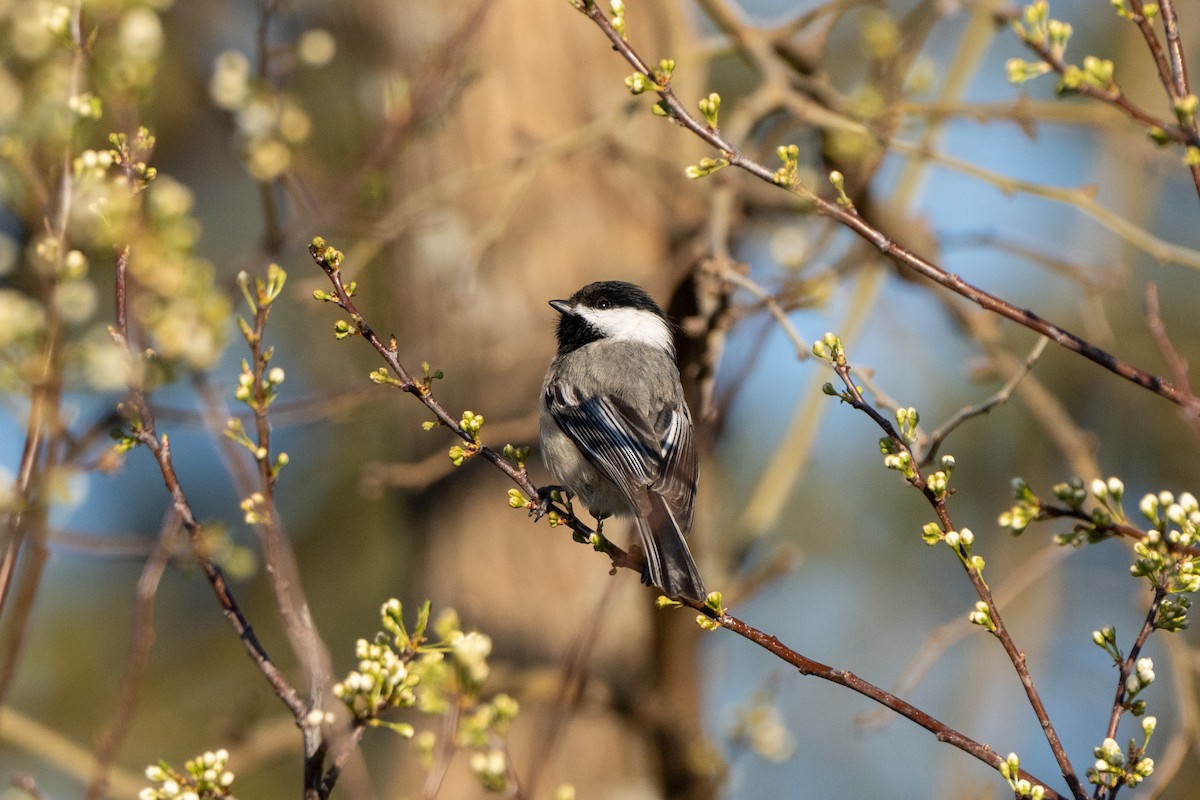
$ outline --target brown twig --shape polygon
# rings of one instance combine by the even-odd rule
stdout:
[[[560,670],[557,689],[549,711],[539,719],[538,729],[534,734],[524,785],[525,792],[532,797],[538,796],[537,787],[544,772],[551,762],[556,746],[562,743],[562,731],[573,715],[587,684],[589,670],[604,623],[614,617],[610,612],[617,582],[609,580],[597,600],[594,611],[586,615],[579,628]]]
[[[194,515],[189,501],[175,471],[168,436],[159,437],[155,427],[155,419],[144,392],[135,376],[131,377],[127,410],[132,424],[132,436],[149,450],[158,466],[176,513],[189,535],[196,558],[226,618],[251,658],[265,677],[275,693],[293,714],[299,725],[304,722],[308,709],[303,700],[272,661],[236,602],[223,573],[208,555],[201,525]],[[127,308],[129,248],[125,247],[117,255],[115,280],[118,316],[111,335],[126,352],[131,365],[135,359],[129,340]]]
[[[871,226],[852,208],[846,208],[822,197],[804,186],[794,183],[782,187],[810,203],[818,214],[839,222],[897,263],[964,297],[983,308],[1013,321],[1049,338],[1060,346],[1094,362],[1117,375],[1184,407],[1196,407],[1200,402],[1181,391],[1165,379],[1142,370],[1027,309],[1022,309],[969,283],[895,242],[880,230]],[[684,106],[667,82],[655,90],[672,120],[719,151],[729,163],[772,185],[778,185],[775,172],[742,153],[716,130],[697,120]],[[612,26],[611,22],[599,6],[589,0],[581,0],[580,10],[600,28],[618,53],[638,71],[653,76],[654,70]]]
[[[960,613],[955,618],[931,630],[914,650],[914,655],[893,685],[893,693],[907,694],[915,691],[948,649],[971,633],[975,627]],[[1004,582],[994,590],[997,606],[1005,607],[1034,587],[1075,550],[1052,544],[1047,545],[1005,576]],[[855,720],[865,727],[875,729],[882,728],[892,720],[885,714],[883,709],[874,709],[858,716]]]
[[[1200,143],[1194,133],[1148,112],[1130,100],[1115,83],[1107,87],[1102,87],[1081,81],[1079,85],[1071,88],[1072,92],[1098,100],[1121,110],[1131,119],[1149,128],[1155,128],[1163,131],[1164,135],[1176,142],[1194,146]],[[1071,67],[1052,52],[1047,44],[1026,38],[1022,42],[1058,75],[1065,75]]]
[[[1191,93],[1183,47],[1173,0],[1159,0],[1159,10],[1163,24],[1167,47],[1167,60],[1169,64],[1171,81],[1166,86],[1167,92],[1173,104],[1188,97]],[[1197,124],[1194,111],[1185,124],[1192,136],[1193,142],[1200,140],[1200,129]],[[1190,168],[1197,191],[1200,192],[1200,165],[1192,164]],[[1138,9],[1141,7],[1141,0],[1136,0]]]
[[[1145,295],[1147,326],[1156,346],[1171,372],[1175,381],[1194,401],[1184,409],[1185,419],[1196,433],[1200,436],[1200,403],[1196,403],[1196,397],[1190,381],[1188,360],[1176,349],[1166,329],[1165,323],[1162,318],[1157,285],[1152,282],[1147,284]]]
[[[1131,0],[1131,16],[1145,40],[1160,79],[1174,107],[1189,94],[1181,44],[1173,6],[1170,0],[1158,5],[1167,35],[1168,46],[1165,53],[1150,18],[1145,12],[1142,0]],[[1108,85],[1103,87],[1082,80],[1069,91],[1102,101],[1122,110],[1127,116],[1145,126],[1158,131],[1169,140],[1192,147],[1200,147],[1200,132],[1194,119],[1172,123],[1146,112],[1127,98],[1115,82],[1110,79]],[[1047,43],[1022,35],[1022,40],[1047,65],[1062,77],[1072,68],[1052,51]],[[1193,165],[1189,167],[1197,193],[1200,194],[1200,166]]]
[[[1045,337],[1040,337],[1025,360],[1022,369],[1014,374],[995,394],[981,402],[962,408],[929,435],[924,443],[924,452],[920,455],[919,462],[924,467],[932,463],[940,446],[949,435],[960,425],[972,418],[988,413],[997,406],[1007,402],[1013,392],[1025,376],[1029,374],[1040,357],[1048,341]]]
[[[1146,540],[1147,532],[1124,521],[1111,520],[1104,524],[1099,524],[1087,510],[1042,504],[1039,508],[1036,520],[1067,518],[1080,521],[1084,528],[1107,532],[1114,536],[1123,538],[1136,542]],[[1200,545],[1184,545],[1167,540],[1163,543],[1170,552],[1200,557]]]
[[[1005,758],[989,747],[962,734],[911,704],[847,671],[834,668],[806,657],[786,646],[777,638],[753,627],[727,613],[713,617],[723,627],[762,647],[776,657],[796,668],[802,675],[813,676],[850,689],[888,708],[930,732],[940,741],[957,748],[994,768],[998,768]],[[1046,800],[1058,800],[1062,796],[1022,769],[1019,776],[1044,787]],[[1085,794],[1077,793],[1075,797],[1084,798]]]
[[[1120,663],[1116,690],[1106,732],[1106,738],[1115,738],[1120,718],[1127,709],[1125,703],[1127,693],[1126,681],[1134,671],[1136,663],[1149,636],[1155,629],[1155,623],[1162,603],[1167,593],[1164,588],[1156,586],[1148,611],[1127,657]]]
[[[317,794],[318,800],[327,800],[350,758],[355,752],[365,732],[365,725],[361,722],[355,722],[348,734],[335,743],[334,753],[324,774],[321,778],[320,784]]]
[[[457,749],[456,744],[459,717],[461,709],[458,703],[451,703],[447,712],[442,716],[440,733],[437,737],[437,744],[432,755],[432,764],[427,772],[421,796],[425,800],[435,800],[442,785],[451,760]]]
[[[272,304],[284,284],[287,275],[275,265],[270,266],[266,283],[241,273],[239,279],[254,315],[253,326],[240,320],[240,330],[250,349],[248,396],[241,398],[252,410],[255,438],[250,444],[257,473],[253,482],[244,480],[243,470],[234,470],[244,497],[253,507],[254,528],[261,543],[273,592],[288,639],[309,680],[309,707],[321,709],[332,685],[332,667],[327,649],[316,629],[302,585],[298,564],[276,506],[274,493],[280,470],[284,464],[283,454],[273,455],[271,445],[272,429],[268,411],[275,397],[275,388],[271,382],[269,366],[274,350],[263,343]],[[303,725],[305,773],[310,779],[305,788],[314,795],[319,789],[325,747],[320,725]],[[246,441],[246,433],[238,427],[235,434],[240,441]]]

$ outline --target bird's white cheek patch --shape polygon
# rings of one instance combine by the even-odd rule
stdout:
[[[599,309],[581,309],[578,313],[612,340],[637,342],[669,352],[673,351],[673,341],[670,330],[665,321],[654,313],[639,309],[622,308]]]

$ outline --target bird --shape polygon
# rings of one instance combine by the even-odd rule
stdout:
[[[565,300],[549,300],[549,305],[559,313],[556,354],[548,368],[541,392],[540,439],[543,462],[561,488],[583,503],[600,524],[609,516],[633,516],[645,557],[642,581],[657,587],[669,598],[703,602],[708,593],[685,539],[692,525],[698,472],[693,423],[676,366],[673,331],[665,313],[642,287],[625,281],[608,280],[589,283]]]

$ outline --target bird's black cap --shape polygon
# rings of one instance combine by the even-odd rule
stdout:
[[[589,284],[578,291],[567,301],[569,304],[599,309],[612,307],[621,308],[633,308],[651,311],[665,319],[665,314],[646,291],[634,284],[623,281],[600,281]]]
[[[635,284],[623,281],[599,281],[586,285],[566,300],[553,300],[548,303],[562,315],[558,324],[557,333],[559,354],[566,353],[602,338],[606,335],[584,318],[573,312],[577,308],[588,308],[602,310],[613,308],[627,308],[648,311],[666,320],[665,313],[645,290]]]

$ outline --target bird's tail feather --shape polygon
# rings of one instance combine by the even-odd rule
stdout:
[[[667,597],[703,601],[707,595],[702,578],[686,543],[683,532],[665,500],[660,496],[650,491],[649,515],[644,516],[638,515],[637,525],[646,560],[643,582],[658,586]]]

